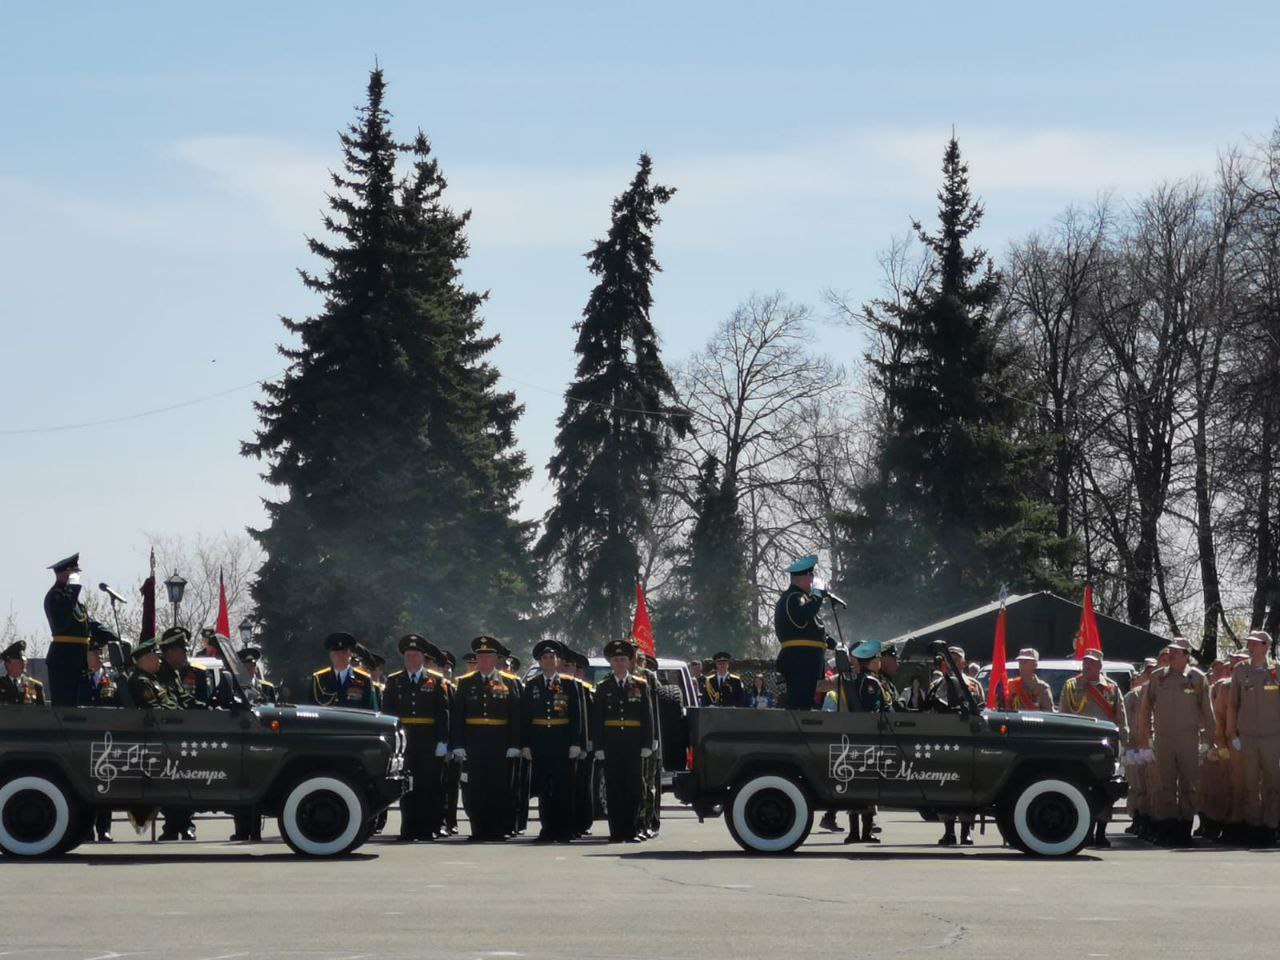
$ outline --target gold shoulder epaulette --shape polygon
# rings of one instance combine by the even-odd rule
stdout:
[[[477,673],[477,671],[471,671],[466,673],[459,677],[455,678],[457,682],[475,676]]]
[[[561,679],[575,681],[577,680],[577,676],[565,673],[558,674]]]
[[[403,670],[398,670],[386,676],[387,682],[397,677],[404,675],[405,671]]]
[[[507,679],[519,681],[520,677],[512,673],[505,671],[499,671],[501,676]]]
[[[317,677],[327,672],[331,671],[332,667],[324,667],[320,669],[313,672],[313,676]]]
[[[445,680],[448,679],[444,677],[443,673],[425,667],[424,671],[425,673],[434,677],[440,680]]]
[[[647,685],[647,680],[643,677],[636,675],[633,676],[633,680],[638,683],[643,685]]]
[[[359,667],[353,668],[353,672],[367,678],[371,678],[371,674]]]

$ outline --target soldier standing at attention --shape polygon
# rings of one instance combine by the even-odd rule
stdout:
[[[1016,712],[1054,712],[1052,691],[1048,683],[1037,676],[1039,657],[1037,649],[1027,647],[1020,650],[1017,657],[1019,674],[1009,682],[1005,709]]]
[[[1129,740],[1127,745],[1130,757],[1125,769],[1125,777],[1129,784],[1126,806],[1132,821],[1124,833],[1146,838],[1150,827],[1150,776],[1149,765],[1141,762],[1138,755],[1140,741],[1149,738],[1149,729],[1144,737],[1139,735],[1140,706],[1145,687],[1157,665],[1156,658],[1146,658],[1141,672],[1134,674],[1131,688],[1124,698],[1126,716],[1129,722]]]
[[[441,792],[445,762],[451,733],[450,698],[447,681],[443,675],[426,667],[427,658],[437,662],[443,658],[441,652],[421,635],[409,633],[400,639],[398,646],[403,658],[404,668],[387,677],[383,711],[399,718],[407,737],[405,756],[406,772],[413,777],[413,789],[400,799],[401,825],[398,839],[402,842],[433,841],[440,830]]]
[[[639,842],[637,827],[643,788],[643,762],[651,755],[655,724],[646,682],[629,671],[635,648],[628,640],[614,640],[605,645],[604,652],[610,663],[611,671],[597,686],[594,742],[596,760],[604,764],[606,799],[611,842]]]
[[[3,659],[4,671],[0,678],[0,704],[45,706],[44,686],[39,681],[25,674],[26,660],[25,655],[26,641],[20,640],[11,644],[0,653],[0,659]]]
[[[587,656],[576,651],[568,650],[581,699],[580,706],[585,737],[585,753],[576,765],[574,789],[574,838],[590,834],[595,816],[594,776],[596,768],[593,739],[595,729],[596,687],[586,679],[591,663]]]
[[[966,688],[980,707],[985,703],[985,693],[981,684],[966,673],[966,655],[964,649],[958,646],[949,646],[948,651],[949,656],[942,659],[940,675],[932,683],[927,698],[930,708],[942,712],[959,712],[967,706]],[[973,845],[972,830],[975,818],[972,813],[957,814],[950,813],[943,815],[944,833],[937,845],[947,846],[956,845],[955,827],[958,818],[961,827],[959,841],[960,845]],[[952,664],[953,659],[959,671],[958,676],[954,671]]]
[[[161,661],[155,637],[140,642],[134,647],[131,654],[134,666],[127,683],[127,687],[134,706],[138,708],[150,709],[177,710],[181,708],[173,692],[160,681],[158,675],[161,665]]]
[[[632,658],[632,668],[634,675],[645,681],[648,689],[654,736],[651,745],[653,753],[643,763],[644,785],[637,834],[642,840],[656,837],[660,829],[661,813],[662,769],[660,693],[661,680],[657,672],[658,661],[637,649]]]
[[[1235,666],[1231,679],[1226,732],[1232,748],[1241,758],[1244,817],[1248,832],[1246,839],[1250,846],[1270,847],[1275,843],[1277,830],[1280,826],[1280,669],[1268,656],[1271,645],[1270,635],[1262,630],[1251,632],[1246,643],[1250,661]]]
[[[1209,696],[1215,719],[1215,741],[1225,746],[1207,751],[1200,766],[1199,801],[1199,824],[1193,836],[1213,840],[1219,840],[1231,815],[1232,787],[1229,761],[1232,751],[1226,747],[1231,738],[1227,734],[1227,726],[1232,668],[1228,658],[1224,656],[1216,659],[1211,665],[1209,673]]]
[[[512,765],[512,782],[513,786],[511,823],[509,834],[513,836],[524,834],[527,828],[530,803],[532,792],[532,775],[531,764],[523,754],[519,752]],[[521,661],[504,647],[500,667],[502,675],[512,689],[517,702],[521,704],[525,685],[520,673]]]
[[[1102,674],[1103,660],[1100,650],[1090,649],[1083,654],[1080,673],[1066,681],[1061,698],[1061,713],[1093,717],[1116,724],[1119,731],[1119,742],[1124,743],[1128,738],[1128,727],[1123,696],[1118,685]],[[1108,848],[1112,845],[1106,836],[1106,828],[1112,817],[1112,808],[1099,809],[1096,819],[1093,845],[1098,848]]]
[[[81,591],[79,557],[78,552],[49,567],[55,574],[55,583],[45,595],[44,609],[53,639],[45,658],[49,682],[49,701],[56,706],[70,706],[75,704],[78,681],[84,668],[85,650],[91,637],[108,641],[118,639],[112,630],[89,617],[79,598]]]
[[[457,813],[460,795],[461,762],[455,758],[451,752],[447,758],[443,774],[441,828],[438,835],[456,835],[458,831]],[[447,693],[450,704],[451,724],[450,746],[451,750],[456,736],[456,722],[452,719],[457,716],[456,705],[456,677],[457,657],[450,651],[442,651],[443,659],[438,665],[440,670],[447,680]]]
[[[835,648],[835,642],[827,634],[820,616],[823,592],[813,587],[817,557],[811,554],[792,563],[788,569],[791,579],[790,585],[780,596],[775,609],[775,632],[781,648],[775,664],[786,684],[786,707],[793,710],[814,710],[818,683],[824,672],[826,650]]]
[[[746,700],[746,691],[739,674],[730,673],[731,659],[730,654],[726,652],[717,652],[713,657],[715,672],[704,681],[707,706],[732,707],[744,707]]]
[[[505,840],[511,825],[513,783],[510,761],[519,757],[519,702],[512,687],[498,669],[498,658],[504,649],[494,637],[483,635],[472,640],[471,649],[477,656],[477,669],[458,679],[454,718],[456,722],[453,754],[462,762],[465,781],[463,801],[471,823],[471,842]]]
[[[1147,685],[1141,705],[1140,735],[1152,730],[1158,788],[1154,797],[1156,843],[1167,846],[1190,845],[1193,821],[1196,814],[1200,741],[1203,736],[1214,746],[1215,724],[1207,681],[1202,671],[1189,665],[1190,644],[1179,636],[1167,645],[1169,665],[1156,670]]]
[[[540,830],[535,842],[570,842],[573,838],[573,816],[574,762],[581,757],[585,744],[580,697],[576,679],[560,672],[562,649],[555,640],[542,640],[533,649],[533,656],[541,670],[523,686],[520,714],[523,726],[522,755],[531,764],[532,788],[539,801]]]
[[[857,672],[850,680],[842,676],[838,679],[838,709],[851,712],[882,713],[892,709],[892,704],[878,675],[882,665],[882,644],[878,641],[864,641],[850,653],[859,666]],[[875,835],[875,805],[849,810],[849,831],[843,843],[850,844],[861,842],[876,844],[882,842]],[[859,829],[859,819],[861,823],[861,833]]]
[[[378,710],[379,704],[377,693],[370,673],[352,664],[353,653],[358,641],[348,632],[335,632],[326,637],[325,646],[329,655],[330,665],[314,672],[312,679],[312,701],[315,705]]]
[[[86,668],[79,681],[76,703],[81,706],[107,707],[112,708],[120,706],[120,696],[119,679],[113,669],[103,661],[101,654],[105,641],[100,638],[91,639],[86,656]],[[112,811],[108,808],[98,810],[94,818],[94,829],[97,842],[108,843],[114,841],[111,835]]]

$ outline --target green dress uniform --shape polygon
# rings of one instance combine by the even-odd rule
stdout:
[[[835,641],[828,636],[820,615],[823,598],[792,584],[780,596],[775,607],[775,633],[781,648],[776,661],[776,669],[782,674],[786,687],[786,707],[793,710],[812,710],[816,708],[815,700],[817,685],[824,672],[826,651],[836,647]],[[804,574],[813,570],[817,562],[816,556],[809,556],[792,564],[787,571],[793,575]]]
[[[629,672],[621,681],[611,672],[597,686],[594,743],[598,760],[603,759],[610,838],[611,842],[636,841],[638,820],[643,790],[643,762],[652,747],[655,727],[647,682]],[[605,647],[606,657],[618,643],[630,647],[626,641],[613,641]]]
[[[182,709],[172,689],[160,681],[158,677],[135,667],[128,679],[127,686],[133,705],[138,708],[147,709],[175,710]],[[133,650],[135,660],[145,653],[154,649],[154,641],[145,641]]]
[[[504,840],[512,827],[513,768],[510,761],[519,756],[519,701],[510,684],[497,669],[488,675],[475,670],[459,678],[457,685],[455,750],[460,750],[463,761],[463,803],[471,823],[471,841]],[[493,638],[481,637],[472,642],[472,650],[502,653],[502,647]]]
[[[46,667],[49,679],[49,699],[54,706],[70,706],[75,704],[78,680],[85,667],[85,652],[91,638],[105,642],[119,639],[112,630],[88,616],[87,610],[80,601],[81,585],[77,583],[53,584],[44,597],[44,610],[51,634],[52,641],[46,655]],[[66,570],[79,571],[79,553],[50,566],[56,574]]]
[[[158,676],[161,682],[170,688],[181,709],[204,709],[208,706],[212,697],[212,684],[207,671],[202,667],[188,662],[177,668],[162,663]]]
[[[404,669],[393,673],[387,678],[383,711],[399,718],[407,737],[405,757],[406,772],[412,776],[413,789],[400,799],[401,821],[399,838],[404,841],[434,840],[441,827],[443,773],[451,734],[450,698],[447,681],[441,673],[424,667],[412,675]],[[410,634],[400,640],[401,653],[415,649],[438,663],[442,658],[440,652],[420,635]]]
[[[572,840],[574,832],[573,812],[574,761],[585,748],[585,733],[582,720],[581,699],[575,678],[557,673],[550,677],[540,671],[525,684],[521,699],[522,745],[531,755],[532,790],[538,796],[541,827],[537,840],[544,842],[566,842]],[[533,650],[535,660],[541,656],[544,641]]]

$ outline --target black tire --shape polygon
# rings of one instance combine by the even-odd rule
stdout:
[[[315,857],[335,857],[347,854],[364,842],[368,825],[373,821],[362,793],[342,775],[329,772],[318,772],[304,776],[285,792],[278,819],[281,835],[292,850],[301,855]]]
[[[684,713],[683,695],[679,686],[673,685],[665,685],[658,688],[658,714],[663,762],[663,769],[670,772],[684,772],[687,768],[687,752],[689,745],[689,737],[687,723]]]
[[[85,822],[82,806],[59,780],[41,773],[11,775],[0,783],[0,851],[9,856],[31,858],[59,856],[80,841]]]
[[[1079,852],[1089,839],[1094,821],[1094,814],[1087,792],[1072,780],[1050,776],[1041,776],[1022,782],[1010,792],[999,816],[1001,831],[1018,849],[1035,856],[1052,857],[1071,856]]]
[[[791,779],[777,774],[763,774],[752,777],[737,788],[725,810],[725,820],[732,837],[738,845],[748,852],[774,855],[791,853],[799,847],[809,835],[813,822],[813,807],[805,791]]]

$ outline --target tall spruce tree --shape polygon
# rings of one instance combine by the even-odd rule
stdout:
[[[667,407],[676,398],[673,384],[660,356],[658,338],[650,318],[652,277],[660,268],[654,257],[652,232],[660,220],[658,209],[676,190],[651,183],[652,162],[642,153],[636,175],[627,190],[613,201],[610,231],[587,255],[590,271],[599,279],[576,326],[578,366],[557,426],[556,449],[547,467],[556,491],[537,549],[538,556],[556,565],[561,583],[556,605],[561,628],[578,643],[596,646],[627,633],[639,561],[637,545],[646,533],[658,495],[658,469],[675,435],[683,432],[687,420]]]
[[[323,312],[300,321],[282,321],[300,343],[279,348],[290,364],[281,378],[264,386],[266,399],[256,405],[261,425],[242,453],[267,461],[264,478],[287,496],[266,502],[268,525],[251,531],[267,555],[252,591],[274,664],[293,679],[324,653],[318,643],[327,631],[346,629],[381,647],[395,634],[412,628],[454,648],[481,630],[512,634],[531,607],[534,573],[528,549],[532,528],[514,520],[516,490],[529,473],[514,443],[513,424],[521,412],[512,395],[496,390],[497,373],[485,359],[497,340],[483,335],[479,309],[485,297],[462,287],[458,266],[467,253],[466,214],[455,214],[441,202],[446,183],[423,135],[404,145],[391,136],[381,71],[373,71],[357,121],[341,137],[344,172],[335,175],[325,225],[333,241],[308,240],[311,251],[326,263],[324,275],[303,274],[304,284],[324,297]],[[413,169],[398,181],[395,160],[409,154]]]
[[[868,358],[873,386],[882,394],[886,427],[872,479],[856,490],[856,510],[839,518],[845,591],[858,599],[865,625],[874,630],[910,626],[916,621],[993,600],[1004,583],[1013,591],[1059,586],[1072,544],[1055,536],[1052,509],[1031,499],[1035,476],[1046,450],[1021,438],[1024,409],[1019,399],[1014,355],[1000,343],[997,308],[1001,281],[984,250],[967,244],[983,217],[983,206],[972,198],[957,139],[951,138],[944,155],[938,231],[930,234],[917,222],[914,229],[936,262],[931,281],[901,304],[881,305],[887,333],[899,346],[884,359]]]

